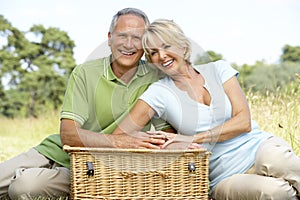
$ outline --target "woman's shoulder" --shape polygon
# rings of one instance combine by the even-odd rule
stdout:
[[[169,76],[165,75],[157,81],[152,84],[162,85],[160,84],[165,85],[169,85],[170,84],[172,80]]]
[[[173,83],[171,78],[168,76],[164,76],[164,77],[151,84],[148,89],[149,90],[153,92],[154,91],[160,91],[158,92],[169,90],[172,88],[173,88],[174,83]]]
[[[216,68],[231,67],[231,65],[228,61],[222,60],[218,60],[216,61],[215,61],[203,64],[193,66],[195,67],[193,68],[200,68],[198,69],[209,68],[213,67]]]
[[[229,71],[233,70],[233,68],[230,62],[223,60],[216,60],[218,61],[211,62],[204,64],[194,66],[195,69],[201,71],[205,70],[212,71],[216,71],[221,72],[226,71],[230,70]]]
[[[216,68],[229,68],[227,67],[231,68],[232,67],[230,62],[223,60],[220,60],[212,62]]]

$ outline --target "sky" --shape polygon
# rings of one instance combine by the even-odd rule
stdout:
[[[107,40],[107,34],[112,17],[118,10],[127,7],[134,7],[143,10],[148,16],[151,21],[160,18],[172,19],[180,26],[188,37],[200,48],[206,51],[211,50],[222,55],[225,60],[239,65],[246,64],[255,64],[256,61],[263,61],[270,64],[278,62],[284,45],[300,46],[300,0],[186,0],[182,1],[168,0],[114,0],[108,1],[90,0],[0,0],[0,14],[4,16],[12,25],[22,31],[28,31],[34,24],[42,24],[45,28],[55,27],[67,32],[71,39],[75,41],[74,56],[78,65],[88,59],[99,47],[101,52]]]

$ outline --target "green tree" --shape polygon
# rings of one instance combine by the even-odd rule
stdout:
[[[233,66],[234,68],[239,71],[239,75],[238,80],[241,85],[243,88],[244,90],[246,86],[245,85],[245,80],[247,76],[251,75],[252,72],[255,67],[251,65],[245,64],[244,64],[240,66],[234,65]]]
[[[285,45],[282,50],[283,53],[282,54],[280,58],[282,62],[288,62],[286,61],[293,62],[300,62],[300,46],[295,46]]]
[[[244,82],[244,86],[246,90],[260,91],[264,94],[266,90],[271,92],[275,92],[278,90],[280,90],[293,82],[297,82],[297,76],[296,78],[295,74],[300,71],[300,64],[296,63],[286,62],[278,64],[266,64],[261,62],[257,62],[257,65],[254,66],[252,71],[249,75],[245,77]]]
[[[7,102],[5,102],[6,108],[2,113],[6,116],[14,117],[17,113],[26,116],[36,116],[38,111],[42,112],[50,108],[56,109],[61,105],[63,96],[65,89],[67,78],[75,65],[75,61],[73,57],[73,53],[74,43],[65,32],[53,27],[46,28],[41,25],[34,25],[29,31],[23,32],[12,26],[4,17],[0,15],[0,35],[4,42],[0,50],[0,74],[2,78],[6,80],[8,89],[4,91],[6,95]]]
[[[205,53],[201,55],[200,54],[198,55],[197,56],[195,63],[195,65],[203,64],[207,63],[212,62],[223,59],[222,55],[210,50]]]
[[[1,98],[0,105],[0,113],[2,113],[4,109],[4,105],[5,99],[6,98],[4,88],[1,82],[0,83],[0,100]]]

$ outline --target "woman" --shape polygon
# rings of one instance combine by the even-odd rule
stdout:
[[[210,159],[210,192],[213,199],[231,199],[235,200],[248,199],[295,199],[299,198],[300,182],[300,159],[295,154],[287,142],[271,134],[260,130],[255,122],[251,120],[248,103],[237,80],[238,72],[225,61],[218,61],[193,67],[190,62],[191,44],[180,28],[173,21],[160,19],[153,22],[147,29],[143,38],[143,45],[147,59],[168,76],[151,85],[141,97],[126,119],[121,123],[115,133],[129,133],[140,130],[152,117],[161,117],[168,121],[181,134],[175,134],[160,132],[169,139],[161,148],[168,147],[173,144],[184,142],[201,144],[212,152]]]

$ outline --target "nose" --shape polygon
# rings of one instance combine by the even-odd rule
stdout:
[[[163,50],[159,50],[159,57],[162,61],[163,60],[168,56],[166,56],[166,52]]]
[[[134,46],[134,45],[133,41],[131,37],[127,37],[125,41],[124,42],[124,46],[127,48],[133,48]]]

